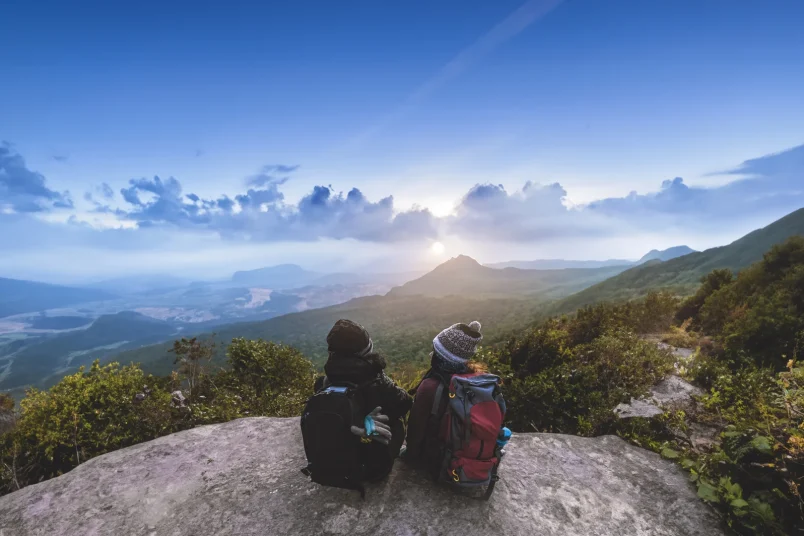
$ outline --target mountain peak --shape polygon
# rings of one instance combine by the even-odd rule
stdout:
[[[444,267],[462,268],[471,267],[471,268],[478,267],[483,267],[478,261],[473,258],[466,255],[461,254],[443,263],[436,268],[437,269]]]
[[[685,245],[681,245],[662,250],[653,249],[642,257],[636,264],[640,264],[652,260],[656,260],[665,261],[695,252],[697,251]]]

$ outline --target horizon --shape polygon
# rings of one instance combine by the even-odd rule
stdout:
[[[0,210],[0,277],[64,283],[163,273],[193,279],[219,278],[237,271],[291,263],[312,271],[389,273],[427,270],[463,253],[484,264],[509,261],[638,259],[649,251],[685,245],[699,251],[729,243],[804,206],[804,37],[797,24],[804,16],[804,4],[795,1],[706,3],[688,1],[599,3],[589,0],[504,1],[492,3],[413,2],[397,5],[302,2],[285,5],[159,3],[13,3],[0,22],[0,49],[15,51],[4,58],[5,79],[0,92]]]

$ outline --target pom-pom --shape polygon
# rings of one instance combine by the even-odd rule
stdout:
[[[478,332],[478,334],[481,330],[481,324],[477,321],[473,321],[467,326],[472,329]]]

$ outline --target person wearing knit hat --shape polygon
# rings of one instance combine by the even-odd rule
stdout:
[[[431,366],[438,371],[451,374],[467,373],[470,360],[474,357],[477,347],[482,340],[481,325],[478,321],[473,321],[468,324],[457,323],[441,331],[433,340],[433,352],[431,356]]]
[[[412,463],[423,463],[430,470],[437,472],[441,468],[442,457],[437,446],[440,440],[433,432],[439,430],[438,423],[432,426],[433,408],[437,407],[434,402],[436,391],[430,385],[421,390],[426,380],[435,378],[443,385],[448,386],[452,377],[456,375],[486,373],[487,371],[483,364],[474,360],[479,345],[483,339],[480,322],[473,321],[468,323],[456,323],[439,332],[432,341],[431,367],[417,387],[410,392],[416,396],[408,421],[406,441],[406,449],[403,459]]]
[[[370,455],[366,462],[370,480],[382,479],[390,472],[404,440],[405,431],[402,419],[409,411],[412,405],[412,399],[406,391],[398,386],[383,372],[387,365],[384,357],[375,351],[373,342],[367,330],[359,324],[347,319],[340,319],[334,324],[326,338],[329,356],[324,368],[326,376],[315,381],[315,392],[333,384],[337,385],[346,382],[356,385],[366,385],[363,389],[365,405],[370,414],[381,413],[376,409],[380,408],[382,416],[387,416],[387,421],[391,437],[375,438],[380,441],[371,444]],[[355,427],[352,432],[360,435],[357,431],[366,432]]]

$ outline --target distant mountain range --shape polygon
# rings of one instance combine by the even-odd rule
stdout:
[[[50,377],[57,379],[64,373],[73,372],[78,366],[91,364],[94,359],[118,352],[123,348],[152,344],[174,336],[178,333],[176,325],[133,312],[127,311],[112,315],[105,315],[98,318],[87,328],[33,340],[29,342],[25,339],[9,341],[4,345],[0,343],[0,355],[6,354],[14,359],[7,359],[5,367],[0,368],[0,388],[7,389],[33,384],[41,385]]]
[[[697,252],[685,245],[668,248],[662,251],[656,250],[652,250],[641,258],[636,264],[642,264],[649,261],[654,260],[666,261],[692,253]]]
[[[311,286],[369,284],[382,284],[399,285],[422,274],[418,272],[383,273],[323,273],[308,271],[295,264],[284,264],[252,270],[235,272],[232,277],[232,283],[243,286],[265,286],[275,289],[290,289]]]
[[[537,270],[513,268],[497,269],[482,265],[470,257],[461,255],[440,265],[430,272],[419,278],[392,289],[388,296],[421,295],[432,297],[439,297],[452,295],[474,298],[506,297],[518,299],[537,296],[544,300],[565,296],[603,280],[624,270],[628,266],[616,266],[596,268],[572,268],[552,270]]]
[[[696,251],[686,246],[677,246],[662,250],[652,250],[637,261],[623,259],[593,260],[544,259],[528,261],[510,261],[485,264],[491,268],[514,268],[536,270],[553,270],[571,268],[598,268],[620,266],[631,266],[653,260],[667,260]]]
[[[97,289],[71,287],[14,279],[0,278],[0,318],[18,314],[40,311],[46,309],[68,306],[83,303],[111,299],[116,296],[108,292]]]
[[[698,286],[700,278],[715,269],[727,268],[735,272],[760,260],[765,252],[773,245],[781,242],[794,235],[804,235],[804,207],[761,229],[756,230],[728,245],[692,253],[665,261],[653,260],[641,265],[634,267],[565,299],[556,306],[556,312],[571,312],[582,306],[598,302],[629,299],[647,294],[651,289],[666,289],[683,295],[692,293]]]
[[[452,259],[419,279],[392,290],[387,295],[358,298],[339,305],[279,316],[262,322],[229,325],[217,330],[217,340],[224,343],[234,337],[262,338],[296,346],[320,365],[326,357],[326,333],[338,318],[350,318],[365,325],[372,334],[377,348],[392,362],[412,362],[414,366],[425,366],[433,337],[442,328],[454,322],[478,320],[483,324],[484,342],[490,344],[504,340],[511,332],[531,325],[547,315],[573,311],[579,306],[605,299],[626,299],[643,294],[654,288],[670,288],[684,294],[693,292],[700,277],[715,268],[727,268],[737,271],[760,259],[769,248],[795,234],[804,234],[804,208],[727,246],[689,254],[666,261],[650,260],[642,265],[632,267],[584,290],[551,304],[537,293],[526,295],[527,299],[497,298],[478,299],[475,293],[465,291],[468,284],[474,284],[485,293],[516,291],[530,275],[484,267],[466,256]],[[165,374],[171,369],[165,358],[169,345],[165,343],[129,351],[114,357],[121,362],[138,361],[149,372]],[[511,286],[505,287],[498,272],[513,274]],[[217,355],[218,363],[223,362],[223,349]],[[442,297],[417,294],[426,291]]]

